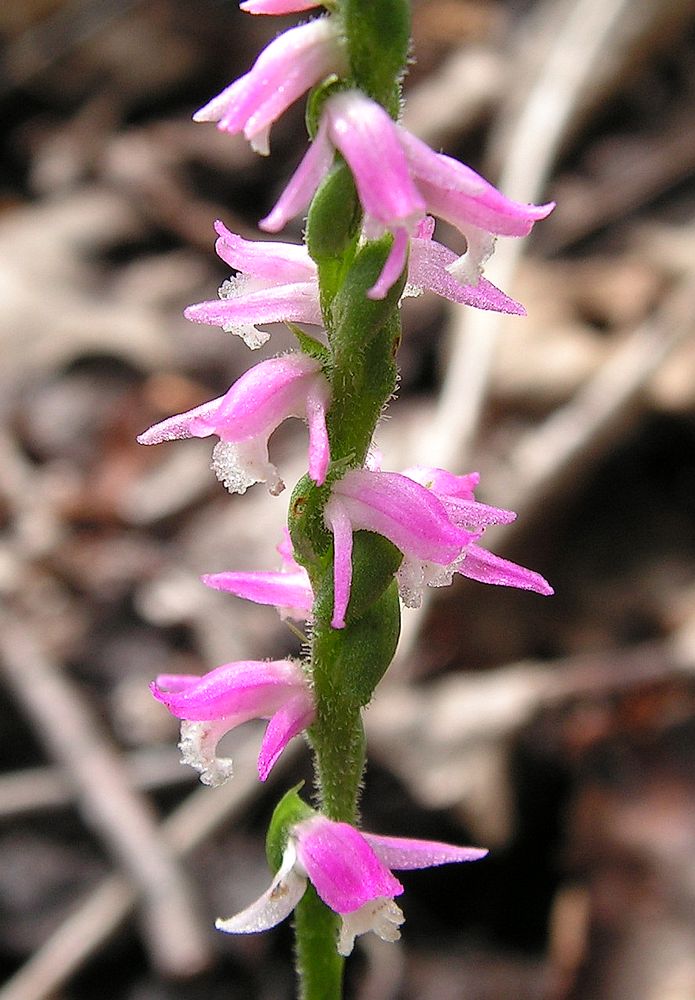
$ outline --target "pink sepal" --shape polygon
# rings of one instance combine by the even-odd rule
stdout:
[[[177,682],[175,690],[166,690],[166,684],[172,680],[171,675],[160,675],[151,686],[152,695],[167,707],[175,717],[191,721],[231,720],[228,729],[252,718],[269,718],[297,691],[307,686],[299,665],[291,660],[271,661],[238,661],[222,665],[182,686]]]
[[[291,739],[310,726],[316,716],[313,701],[309,690],[302,690],[286,701],[271,718],[266,729],[258,759],[258,773],[261,781],[265,781],[272,768]]]
[[[247,275],[263,279],[273,285],[299,283],[316,279],[316,265],[309,255],[305,245],[266,241],[249,241],[231,232],[221,220],[215,220],[214,227],[218,235],[215,247],[218,256],[232,267]]]
[[[256,14],[279,15],[304,11],[323,5],[317,0],[244,0],[240,5],[240,9],[249,13]]]
[[[382,300],[398,279],[404,269],[408,253],[408,233],[406,229],[397,229],[394,236],[394,241],[381,273],[375,284],[367,293],[367,297],[374,300]]]
[[[451,301],[483,310],[500,312],[515,315],[526,315],[526,311],[522,305],[508,296],[485,278],[480,277],[476,284],[465,284],[457,280],[448,269],[459,260],[453,251],[430,238],[414,237],[410,243],[410,250],[408,280],[411,289],[431,291]]]
[[[457,568],[457,572],[471,579],[484,583],[518,588],[535,592],[549,597],[555,591],[542,575],[498,556],[476,545],[471,545],[467,550],[463,561]]]
[[[369,224],[376,220],[385,227],[392,229],[402,228],[410,233],[425,214],[425,202],[413,182],[393,120],[381,106],[356,90],[334,94],[323,107],[330,141],[340,151],[351,168],[360,200]]]
[[[363,469],[349,471],[333,487],[332,497],[340,501],[350,520],[353,530],[368,530],[383,535],[405,553],[425,560],[442,563],[449,563],[470,539],[470,533],[453,525],[442,503],[432,492],[404,475],[392,472],[378,472]]]
[[[352,577],[352,533],[357,530],[371,531],[386,537],[403,553],[406,560],[415,560],[447,566],[455,560],[465,546],[479,536],[456,525],[448,515],[445,505],[428,489],[406,476],[396,473],[363,469],[350,471],[334,484],[331,496],[324,510],[324,520],[334,538],[334,606],[331,624],[333,628],[344,628]]]
[[[382,863],[392,870],[408,870],[428,868],[448,863],[480,860],[489,853],[487,849],[457,846],[439,842],[406,838],[388,837],[367,833],[362,834]]]
[[[297,846],[297,855],[321,899],[338,914],[350,913],[369,901],[379,897],[393,897],[403,892],[403,886],[379,859],[364,837],[353,826],[329,820],[321,815],[298,823],[292,832]]]
[[[324,176],[328,171],[333,161],[334,151],[327,134],[327,126],[324,118],[315,137],[303,159],[283,191],[277,203],[268,215],[259,222],[259,228],[269,232],[277,232],[285,226],[288,221],[305,210]]]
[[[240,598],[252,601],[259,604],[276,606],[281,616],[301,621],[305,620],[310,616],[313,603],[313,594],[306,571],[300,567],[297,572],[223,572],[215,574],[208,574],[201,577],[203,583],[212,588],[230,593]]]
[[[334,605],[331,626],[335,629],[345,628],[345,619],[350,595],[352,575],[352,538],[353,530],[351,522],[343,506],[338,500],[331,498],[326,505],[324,511],[324,517],[327,526],[333,535],[334,549]]]
[[[499,235],[520,236],[528,234],[535,222],[546,217],[554,207],[554,203],[548,203],[540,206],[516,202],[506,197],[471,168],[448,156],[436,153],[426,144],[400,126],[396,126],[400,134],[400,140],[408,162],[411,175],[426,201],[431,214],[445,219],[464,231],[468,225]]]
[[[221,287],[222,298],[193,304],[184,310],[184,315],[189,321],[211,325],[216,325],[235,333],[235,326],[243,326],[283,322],[307,323],[313,325],[322,325],[322,320],[315,281],[299,282],[271,286],[256,290],[249,289],[246,283],[240,285],[237,277]]]

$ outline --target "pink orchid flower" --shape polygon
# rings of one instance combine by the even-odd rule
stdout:
[[[267,360],[253,367],[231,386],[226,394],[154,425],[138,437],[139,443],[149,445],[177,439],[218,435],[220,440],[213,450],[213,470],[231,493],[244,493],[249,486],[259,482],[268,482],[270,492],[276,496],[285,486],[268,457],[268,439],[281,422],[290,416],[305,417],[309,427],[309,474],[318,485],[324,483],[330,458],[326,421],[326,410],[330,397],[329,383],[322,373],[320,362],[303,354],[295,353]]]
[[[355,530],[373,531],[389,539],[404,555],[397,576],[400,596],[407,607],[420,607],[425,586],[448,586],[457,572],[483,582],[502,584],[551,595],[552,589],[542,576],[495,556],[475,545],[487,525],[510,523],[517,516],[512,512],[477,502],[472,493],[478,479],[477,474],[459,477],[441,470],[418,468],[403,474],[366,469],[351,470],[335,483],[324,511],[324,520],[334,538],[334,604],[332,628],[344,628],[352,580],[352,537]]]
[[[257,901],[235,916],[215,922],[217,928],[228,933],[252,933],[272,928],[290,915],[302,897],[310,880],[322,901],[342,918],[337,945],[338,953],[346,957],[352,952],[356,936],[372,931],[384,941],[393,942],[400,938],[400,927],[405,917],[393,898],[403,893],[403,887],[391,870],[411,870],[478,860],[488,853],[485,849],[456,846],[433,841],[388,837],[362,832],[350,825],[317,815],[296,824],[291,830],[280,867],[269,888]]]
[[[292,660],[241,661],[224,664],[201,677],[186,675],[160,675],[151,686],[152,694],[166,706],[173,715],[182,720],[180,748],[183,762],[200,771],[200,782],[213,786],[223,784],[233,775],[232,760],[216,756],[217,744],[225,733],[252,719],[269,719],[258,759],[258,774],[263,782],[288,742],[312,723],[315,715],[312,695],[300,665]]]
[[[272,241],[249,241],[232,233],[219,220],[214,224],[218,237],[215,250],[222,259],[241,273],[224,282],[220,290],[220,299],[191,305],[184,312],[185,317],[195,322],[221,326],[226,331],[240,336],[250,348],[257,349],[269,339],[269,333],[256,329],[259,324],[287,321],[315,325],[322,325],[316,264],[310,257],[305,246]],[[449,300],[485,310],[524,315],[525,308],[482,277],[476,285],[463,285],[447,270],[457,259],[453,252],[433,239],[434,220],[428,216],[417,228],[410,245],[407,283],[403,297],[420,295],[423,291],[432,291]],[[383,274],[377,285],[382,288]]]
[[[370,239],[389,231],[394,235],[393,246],[379,279],[368,294],[375,299],[383,297],[405,267],[409,238],[428,211],[454,224],[468,240],[467,252],[447,268],[460,280],[465,276],[465,284],[477,285],[484,262],[491,254],[495,235],[522,236],[530,232],[534,222],[547,216],[554,206],[550,204],[539,206],[522,204],[508,199],[473,170],[449,157],[436,153],[394,122],[382,107],[357,90],[335,93],[325,102],[318,132],[303,160],[271,212],[259,225],[268,231],[277,232],[292,218],[305,210],[323,177],[331,166],[336,148],[350,165],[365,215],[365,233]]]
[[[195,322],[221,326],[225,331],[241,337],[250,349],[257,349],[270,339],[268,333],[257,329],[258,325],[277,322],[292,322],[322,325],[315,265],[304,246],[277,242],[248,241],[232,233],[218,220],[214,223],[218,237],[215,250],[222,259],[241,273],[225,281],[219,289],[219,299],[191,305],[183,312],[186,318]]]
[[[333,72],[343,76],[348,67],[337,19],[329,17],[320,17],[283,32],[264,49],[249,72],[234,82],[193,115],[195,122],[214,121],[218,123],[218,128],[231,134],[243,133],[255,151],[267,156],[269,149],[270,126],[303,94]],[[288,4],[265,5],[279,8]],[[273,13],[282,12],[277,8]]]
[[[225,572],[204,575],[201,579],[203,583],[212,588],[230,593],[238,597],[261,604],[275,606],[283,620],[288,618],[304,622],[310,617],[313,604],[313,592],[306,570],[295,561],[289,533],[285,527],[283,541],[276,547],[282,558],[282,569],[278,572]]]

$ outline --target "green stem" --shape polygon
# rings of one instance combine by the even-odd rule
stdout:
[[[340,920],[338,916],[321,902],[312,886],[309,886],[302,899],[295,909],[294,923],[296,964],[300,977],[300,1000],[340,1000],[342,993],[342,983],[344,960],[336,951],[336,941]]]
[[[327,425],[333,466],[327,483],[319,490],[306,479],[296,487],[290,507],[290,527],[296,558],[307,566],[315,594],[310,672],[317,714],[308,736],[314,751],[317,791],[322,812],[333,820],[355,824],[365,761],[365,743],[361,712],[394,656],[400,627],[400,607],[394,575],[403,557],[388,540],[370,533],[357,531],[353,540],[353,581],[345,628],[332,629],[333,577],[331,540],[322,518],[332,482],[350,468],[359,468],[364,464],[377,423],[397,384],[395,356],[400,339],[399,301],[406,275],[378,302],[367,296],[382,270],[391,246],[391,236],[362,245],[359,241],[361,210],[352,176],[340,157],[314,197],[307,221],[306,243],[318,267],[322,311],[331,353],[324,367],[333,391]],[[398,114],[401,78],[407,59],[410,24],[410,0],[340,0],[339,9],[348,49],[352,84],[383,104],[395,118]],[[335,950],[340,917],[326,907],[310,886],[295,912],[296,957],[302,1000],[341,1000],[343,962]],[[317,90],[309,103],[308,122],[313,135],[327,91]]]

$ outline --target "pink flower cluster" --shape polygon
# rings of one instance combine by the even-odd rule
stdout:
[[[353,535],[359,531],[375,532],[390,540],[403,556],[396,580],[404,605],[418,607],[425,587],[450,584],[456,572],[478,581],[550,594],[553,590],[542,576],[490,553],[479,544],[486,526],[510,522],[515,514],[475,500],[476,473],[460,476],[420,466],[397,473],[370,467],[332,473],[327,417],[331,404],[330,370],[318,359],[296,350],[250,367],[223,395],[153,425],[137,439],[147,446],[180,438],[217,436],[211,464],[219,479],[235,494],[264,481],[273,495],[285,487],[268,454],[270,436],[287,417],[299,417],[308,423],[308,474],[317,486],[330,485],[323,520],[334,541],[333,629],[343,629],[350,620]],[[523,236],[554,207],[518,204],[503,195],[470,168],[432,150],[391,119],[384,109],[356,89],[343,89],[325,99],[316,136],[262,228],[274,233],[305,209],[339,153],[350,167],[363,211],[363,235],[366,240],[392,233],[391,251],[368,297],[383,299],[406,270],[405,296],[431,291],[454,302],[511,314],[524,314],[523,307],[485,279],[481,272],[498,236]],[[387,941],[397,940],[404,917],[394,900],[404,889],[391,871],[481,859],[485,850],[367,834],[317,814],[292,826],[280,868],[267,892],[246,910],[216,925],[226,932],[246,933],[274,926],[290,914],[311,881],[321,899],[343,919],[337,950],[349,955],[356,935],[372,930]],[[229,662],[201,676],[162,675],[152,685],[153,693],[181,723],[182,760],[198,770],[204,783],[218,786],[232,776],[232,761],[217,754],[218,743],[228,731],[255,717],[268,720],[258,759],[258,776],[264,781],[287,743],[314,723],[316,710],[311,682],[300,662],[289,660]],[[190,306],[184,313],[191,321],[221,326],[255,350],[270,338],[263,326],[280,321],[322,326],[317,267],[303,245],[243,240],[217,221],[217,254],[237,272],[219,289],[219,298]],[[326,13],[279,35],[261,54],[252,68],[196,113],[197,121],[215,121],[226,133],[242,133],[259,153],[268,153],[270,127],[296,99],[329,76],[346,77],[350,68],[339,18]],[[314,598],[307,571],[296,562],[288,533],[278,548],[283,563],[279,571],[217,573],[202,577],[205,585],[278,609],[282,617],[310,620]],[[246,0],[240,7],[252,14],[285,14],[319,7],[315,0]],[[461,257],[434,239],[434,215],[453,225],[466,237],[467,250]]]

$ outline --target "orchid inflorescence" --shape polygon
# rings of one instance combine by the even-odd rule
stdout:
[[[294,910],[302,996],[340,996],[342,958],[351,952],[355,936],[371,930],[386,941],[397,940],[404,917],[394,900],[404,889],[391,871],[480,859],[485,850],[367,833],[357,828],[357,804],[364,766],[363,710],[393,658],[400,630],[400,603],[418,608],[425,588],[448,585],[458,573],[477,581],[551,594],[553,590],[541,575],[495,555],[480,544],[486,526],[510,523],[516,514],[475,499],[479,476],[417,466],[400,472],[383,470],[372,445],[376,423],[396,386],[401,300],[427,291],[478,309],[524,316],[524,308],[482,275],[497,236],[522,237],[554,207],[521,204],[508,199],[469,167],[431,149],[399,124],[400,84],[409,51],[409,0],[326,0],[324,12],[274,38],[247,73],[194,114],[197,121],[214,121],[223,132],[244,135],[258,153],[268,154],[271,125],[302,95],[310,91],[307,118],[312,140],[291,179],[260,227],[275,234],[296,216],[307,215],[304,244],[245,240],[216,221],[216,252],[236,273],[221,285],[217,299],[188,306],[186,318],[234,333],[254,350],[270,339],[265,325],[284,321],[296,335],[298,348],[252,366],[222,396],[155,424],[138,438],[145,445],[181,438],[216,436],[211,466],[232,494],[264,482],[274,496],[285,486],[268,454],[270,436],[287,417],[300,417],[308,424],[308,474],[296,485],[289,506],[289,526],[279,544],[280,569],[206,574],[205,585],[277,609],[282,617],[308,623],[309,636],[302,659],[229,662],[200,677],[163,674],[152,685],[153,694],[181,721],[181,754],[208,785],[220,785],[232,775],[232,762],[216,753],[222,735],[252,718],[268,719],[257,766],[263,781],[292,737],[305,732],[315,758],[316,810],[293,789],[284,796],[274,813],[268,836],[268,856],[276,876],[258,902],[216,926],[232,934],[272,928]],[[252,14],[288,14],[323,6],[311,0],[246,0],[240,7]],[[456,227],[467,242],[462,256],[434,239],[435,216]]]

